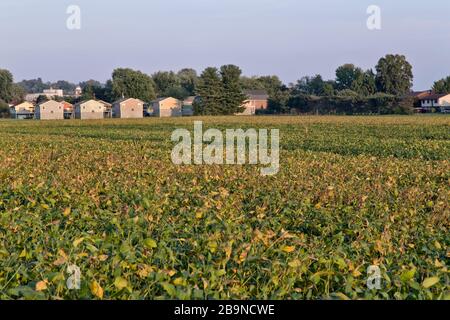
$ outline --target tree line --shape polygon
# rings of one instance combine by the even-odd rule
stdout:
[[[410,113],[414,104],[413,100],[406,97],[412,88],[413,80],[412,66],[403,55],[387,55],[380,59],[374,69],[365,70],[353,64],[345,64],[338,67],[333,80],[324,80],[321,75],[304,76],[295,83],[285,84],[275,75],[252,77],[243,76],[240,67],[233,65],[226,65],[219,68],[208,67],[199,76],[194,69],[186,68],[179,71],[159,71],[151,75],[139,71],[126,68],[120,68],[113,71],[111,79],[104,83],[92,79],[76,84],[63,80],[52,83],[43,82],[41,78],[23,81],[15,83],[12,74],[7,70],[0,69],[0,114],[5,115],[9,110],[6,102],[14,104],[23,101],[25,93],[38,93],[51,87],[61,89],[68,93],[73,93],[78,85],[83,89],[82,97],[68,99],[73,103],[93,98],[111,102],[122,97],[133,97],[149,102],[159,97],[172,97],[182,100],[190,96],[197,96],[194,105],[194,112],[198,115],[226,115],[241,112],[243,103],[249,98],[244,94],[245,90],[266,90],[269,96],[269,106],[265,113],[280,114],[292,112],[324,114],[335,113]],[[450,93],[450,76],[435,82],[432,89],[437,93]]]

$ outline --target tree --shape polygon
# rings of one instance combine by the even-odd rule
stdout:
[[[172,87],[166,90],[165,95],[166,96],[175,98],[179,100],[183,100],[192,95],[191,93],[187,91],[184,87],[180,86],[174,86],[176,87]]]
[[[13,96],[13,91],[12,93],[13,87],[13,76],[10,71],[4,69],[0,69],[0,99],[4,101],[5,102],[9,102],[12,100]]]
[[[41,78],[37,78],[39,79],[24,80],[18,83],[18,85],[22,87],[27,93],[42,93],[44,89],[49,89],[50,87],[50,83],[44,83]]]
[[[365,72],[361,73],[356,80],[352,83],[351,90],[352,90],[358,93],[359,95],[364,96],[368,96],[374,94],[377,90],[376,86],[375,75],[371,69],[370,69]]]
[[[10,117],[10,110],[9,106],[6,102],[1,99],[0,100],[0,118],[6,118]]]
[[[141,100],[145,102],[149,102],[155,99],[156,97],[152,79],[147,75],[139,71],[128,69],[119,68],[115,70],[112,75],[112,88],[113,98],[120,98],[123,96],[129,98],[136,98]]]
[[[36,100],[36,104],[39,104],[49,101],[49,100],[46,95],[39,95],[37,99]]]
[[[345,64],[337,68],[336,73],[336,88],[339,90],[352,89],[353,83],[359,79],[363,73],[362,69],[354,66],[353,64]]]
[[[61,89],[66,93],[74,93],[77,85],[64,80],[60,80],[56,82],[51,84],[51,87],[59,89]]]
[[[433,86],[433,91],[434,91],[438,94],[443,94],[450,93],[450,76],[443,79],[436,81]]]
[[[222,110],[222,95],[223,90],[222,81],[219,72],[217,68],[209,67],[204,70],[201,75],[198,82],[196,93],[200,98],[195,101],[193,105],[194,113],[197,115],[210,115],[221,114]]]
[[[269,95],[268,106],[269,111],[276,113],[288,113],[290,109],[288,103],[289,103],[290,95],[290,90],[285,85],[281,85],[280,88]]]
[[[152,77],[153,80],[155,85],[157,96],[161,97],[166,96],[167,91],[172,88],[174,87],[178,87],[180,86],[180,82],[178,76],[172,71],[168,72],[164,71],[160,71],[153,74]]]
[[[100,82],[92,79],[91,80],[80,82],[79,86],[82,88],[83,94],[81,100],[99,99],[108,102],[112,102],[113,98],[112,93],[112,84],[111,80],[107,80],[106,86]]]
[[[333,83],[329,81],[324,81],[321,75],[318,74],[312,77],[306,76],[301,78],[293,88],[294,94],[301,94],[321,96],[330,95],[334,93],[334,88],[331,88]]]
[[[413,76],[411,64],[406,59],[405,55],[387,55],[380,59],[376,67],[376,85],[379,92],[395,95],[404,95],[408,93],[412,86]]]
[[[198,77],[197,72],[193,69],[192,69],[187,68],[180,70],[177,75],[178,77],[180,86],[188,93],[188,97],[190,95],[194,95],[196,87],[198,83]]]
[[[221,114],[230,115],[242,112],[244,110],[243,105],[248,97],[243,93],[243,89],[241,84],[240,79],[242,72],[240,68],[234,65],[225,65],[221,67],[220,72],[222,80],[223,89],[222,94],[223,113]]]

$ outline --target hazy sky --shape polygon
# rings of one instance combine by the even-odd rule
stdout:
[[[364,68],[373,68],[380,57],[388,53],[403,53],[414,66],[415,89],[428,89],[434,81],[450,74],[450,1],[445,0],[253,0],[24,0],[0,0],[0,67],[12,71],[16,81],[40,77],[47,81],[66,80],[77,82],[91,78],[106,81],[115,67],[131,67],[150,74],[158,70],[177,70],[187,66],[201,71],[206,67],[232,63],[240,66],[246,75],[277,74],[288,84],[305,75],[322,74],[326,79],[334,78],[334,70],[343,63],[352,62]],[[372,32],[366,28],[367,7],[373,4],[381,7],[382,30]],[[81,30],[69,30],[66,26],[68,5],[78,5],[81,9]]]

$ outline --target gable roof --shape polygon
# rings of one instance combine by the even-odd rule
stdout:
[[[407,94],[406,93],[406,97],[410,97],[419,98],[419,99],[428,95],[432,94],[433,92],[430,90],[427,90],[423,91],[412,91]]]
[[[117,104],[117,103],[119,104],[129,100],[135,100],[143,104],[145,103],[141,100],[136,98],[123,98],[118,100],[114,102],[113,103],[113,104]]]
[[[420,100],[439,100],[439,99],[449,95],[450,94],[430,94],[426,96],[420,98]]]
[[[38,107],[46,107],[57,106],[59,106],[57,107],[62,106],[61,103],[54,100],[51,100],[44,102],[38,105]]]
[[[102,102],[97,100],[91,99],[89,100],[82,101],[80,102],[75,104],[74,106],[77,107],[84,104],[94,102],[102,105],[104,106],[106,105]]]
[[[160,98],[159,98],[155,100],[154,100],[150,103],[157,103],[165,100],[172,99],[178,101],[178,99],[171,97],[162,97]]]
[[[251,100],[266,100],[270,97],[269,96],[266,90],[245,90],[244,92],[250,99]]]

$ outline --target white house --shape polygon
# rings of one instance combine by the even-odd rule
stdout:
[[[62,97],[65,95],[64,94],[63,90],[50,88],[42,91],[44,92],[40,93],[27,94],[25,98],[26,101],[31,102],[36,101],[39,97],[40,96],[44,96],[48,99],[53,99],[57,97]]]
[[[94,100],[89,100],[87,101],[81,102],[75,105],[74,110],[75,108],[75,118],[78,119],[103,119],[104,117],[105,108],[104,104],[98,101]]]
[[[178,100],[174,98],[170,97],[166,98],[161,98],[154,101],[151,104],[153,111],[154,116],[159,117],[181,117],[182,115],[182,109],[181,102]]]
[[[64,108],[62,104],[62,103],[55,101],[51,100],[41,104],[37,105],[35,109],[35,118],[39,120],[63,120],[64,118]]]
[[[425,96],[420,99],[421,103],[421,107],[424,109],[429,109],[436,108],[441,110],[441,112],[450,112],[450,94],[430,94],[426,96]]]

